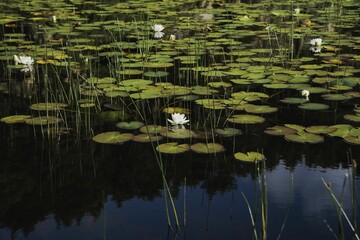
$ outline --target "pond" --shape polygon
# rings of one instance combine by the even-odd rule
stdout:
[[[2,1],[0,19],[0,103],[0,239],[305,239],[358,239],[359,206],[358,202],[359,172],[357,166],[360,154],[360,90],[360,50],[359,7],[356,1],[245,1],[152,1],[148,0],[100,1],[71,0],[65,1]]]

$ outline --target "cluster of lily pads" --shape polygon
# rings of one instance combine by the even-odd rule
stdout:
[[[32,114],[6,116],[0,120],[5,123],[24,122],[35,125],[56,125],[55,129],[70,128],[62,111],[75,112],[79,109],[95,109],[92,113],[121,115],[119,107],[133,115],[137,111],[144,113],[143,109],[133,109],[140,101],[147,106],[160,105],[157,109],[167,109],[166,114],[190,114],[196,109],[208,113],[216,113],[219,119],[209,132],[232,136],[239,134],[241,125],[260,124],[266,122],[268,114],[275,114],[285,106],[303,111],[334,111],[344,104],[349,104],[355,112],[343,114],[344,123],[330,126],[315,126],[304,127],[289,123],[268,128],[265,133],[276,135],[283,135],[286,140],[304,143],[323,142],[323,135],[341,137],[348,143],[359,144],[359,131],[357,125],[360,121],[357,105],[360,97],[359,87],[360,35],[358,30],[353,30],[350,37],[348,31],[356,28],[358,12],[354,0],[319,7],[322,3],[315,1],[298,3],[296,8],[288,1],[276,2],[265,0],[255,4],[229,3],[199,7],[198,1],[129,1],[104,3],[95,1],[72,0],[53,3],[46,1],[38,1],[27,4],[14,1],[14,5],[1,4],[5,12],[0,14],[0,22],[5,30],[0,46],[4,53],[0,57],[10,72],[20,70],[27,74],[31,72],[32,81],[42,84],[44,78],[52,75],[61,76],[66,73],[65,79],[59,79],[64,85],[52,92],[61,92],[65,97],[51,96],[51,101],[35,103],[30,107]],[[196,143],[192,145],[175,142],[160,143],[163,137],[171,139],[200,139],[199,129],[170,128],[166,126],[144,124],[135,119],[131,122],[120,121],[116,126],[122,130],[137,131],[141,133],[114,131],[96,134],[93,141],[111,144],[119,144],[130,140],[141,142],[157,141],[157,150],[166,153],[175,153],[190,150],[197,152],[212,153],[225,150],[217,143]],[[22,32],[26,21],[36,34]],[[193,123],[206,120],[190,118],[190,126],[207,125]],[[105,71],[93,72],[99,66],[106,67]],[[37,99],[44,99],[42,93],[35,92]],[[189,105],[180,112],[177,107]],[[55,83],[55,79],[50,79],[50,85]],[[71,88],[70,94],[63,89]],[[108,105],[116,106],[109,111]],[[145,119],[152,119],[150,114]]]

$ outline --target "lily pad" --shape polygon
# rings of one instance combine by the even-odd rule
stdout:
[[[320,125],[318,126],[310,126],[305,128],[305,131],[310,133],[317,134],[328,134],[333,132],[337,129],[333,128],[329,128],[331,127],[324,125]]]
[[[272,127],[268,127],[264,132],[270,135],[279,136],[283,136],[287,134],[295,134],[297,131],[295,129],[283,126],[274,126]]]
[[[259,116],[246,114],[241,114],[237,115],[234,115],[229,118],[228,119],[229,122],[243,124],[254,124],[263,123],[265,120],[265,118]]]
[[[59,103],[43,102],[45,103],[40,103],[32,104],[30,107],[30,109],[34,110],[43,111],[52,111],[59,110],[64,108],[69,105],[63,103]]]
[[[273,113],[279,110],[277,109],[279,108],[269,106],[267,105],[260,105],[246,104],[245,109],[245,110],[247,113],[260,114]]]
[[[360,136],[347,136],[343,138],[345,139],[344,140],[348,143],[353,144],[360,145]]]
[[[113,132],[107,132],[98,134],[93,137],[93,141],[104,144],[121,144],[130,140],[134,137],[134,135],[130,133],[122,133],[115,131],[111,131]]]
[[[303,104],[308,101],[309,100],[307,100],[303,98],[292,98],[288,97],[290,98],[286,98],[279,101],[281,102],[289,104]]]
[[[144,127],[144,123],[136,121],[131,121],[133,122],[120,122],[116,124],[117,127],[123,129],[130,130],[134,130],[142,127],[143,125]]]
[[[21,123],[25,123],[25,120],[29,118],[31,118],[31,116],[29,115],[11,115],[13,116],[9,116],[1,118],[1,122],[3,122],[9,124]]]
[[[187,129],[177,129],[167,130],[167,129],[165,130],[160,132],[160,135],[170,138],[181,139],[185,139],[192,138],[192,137],[194,134],[191,130]]]
[[[215,129],[215,132],[219,135],[223,137],[230,137],[238,135],[241,135],[242,133],[243,132],[239,129],[233,128],[226,128],[222,129],[219,128]]]
[[[63,120],[54,116],[41,116],[39,117],[28,118],[24,121],[28,124],[33,125],[43,125],[56,124],[62,121]]]
[[[265,160],[265,156],[263,154],[256,152],[248,152],[246,153],[238,152],[234,154],[234,157],[238,160],[246,162],[251,162],[256,163],[256,162]]]
[[[132,140],[135,142],[152,142],[156,141],[157,142],[162,140],[163,138],[163,136],[150,134],[142,133],[144,134],[139,134],[134,136]]]
[[[144,126],[140,128],[140,132],[144,133],[153,134],[157,134],[161,132],[162,131],[166,131],[167,129],[168,128],[164,126],[154,125],[148,125]]]
[[[189,144],[179,144],[176,142],[171,142],[167,143],[161,144],[156,147],[156,150],[162,153],[171,154],[177,154],[185,152],[189,150],[190,148]]]
[[[360,115],[346,114],[345,116],[344,114],[344,119],[355,122],[360,122]]]
[[[315,111],[320,110],[325,110],[329,108],[329,106],[325,104],[319,103],[306,103],[304,104],[303,104],[299,106],[298,107],[305,110],[311,110]]]
[[[225,150],[224,146],[220,144],[216,143],[196,143],[192,145],[191,146],[191,150],[197,153],[200,153],[209,154],[221,152]]]
[[[294,134],[286,134],[284,137],[286,140],[294,142],[303,143],[310,143],[314,144],[316,143],[320,143],[324,141],[324,139],[322,136],[315,134],[303,132],[298,132]]]

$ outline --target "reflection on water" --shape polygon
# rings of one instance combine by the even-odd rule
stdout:
[[[146,144],[129,143],[123,146],[105,147],[89,142],[83,142],[76,146],[63,144],[58,145],[50,144],[45,141],[19,141],[26,138],[28,133],[23,133],[11,143],[2,134],[1,141],[2,159],[0,165],[1,172],[0,195],[1,239],[76,239],[80,238],[107,239],[174,239],[175,235],[174,230],[167,228],[167,224],[161,176],[150,146]],[[268,236],[271,240],[278,235],[285,218],[288,215],[282,235],[284,239],[302,239],[310,233],[316,239],[330,239],[331,235],[324,222],[324,220],[337,231],[337,219],[335,210],[328,193],[321,180],[322,177],[331,184],[335,193],[340,196],[345,173],[349,173],[346,155],[350,147],[339,141],[328,141],[319,147],[286,143],[282,140],[262,138],[252,135],[238,141],[235,146],[236,150],[241,150],[244,144],[252,144],[257,141],[264,141],[264,153],[268,156],[266,174],[268,198]],[[167,175],[181,223],[187,222],[177,234],[182,237],[190,239],[219,239],[229,232],[229,239],[251,239],[252,235],[250,216],[242,192],[255,212],[259,188],[254,166],[234,160],[230,153],[226,153],[219,158],[205,157],[195,154],[180,155],[164,159],[167,170]],[[349,186],[345,192],[344,209],[351,215],[351,207]],[[227,144],[228,152],[231,152],[232,144]],[[353,149],[353,154],[360,154]]]

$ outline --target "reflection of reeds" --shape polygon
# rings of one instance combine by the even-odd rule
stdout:
[[[345,239],[345,233],[344,229],[343,218],[347,221],[346,222],[352,231],[354,239],[359,239],[358,228],[356,219],[359,206],[357,197],[356,178],[356,169],[357,165],[355,160],[352,160],[352,166],[349,171],[350,172],[345,174],[343,184],[342,186],[340,199],[337,198],[332,190],[331,183],[326,183],[326,181],[322,178],[324,185],[328,191],[335,208],[337,214],[338,220],[338,225],[339,231],[337,235],[332,227],[324,220],[326,224],[329,229],[333,234],[336,239]],[[343,202],[347,183],[348,179],[349,179],[352,208],[352,221],[348,216],[343,207]]]
[[[253,211],[248,200],[244,194],[242,193],[246,203],[250,217],[253,230],[253,238],[257,240],[258,238],[263,240],[267,239],[268,215],[268,202],[267,193],[266,170],[266,160],[262,161],[255,161],[256,176],[258,177],[258,181],[255,182],[255,184],[258,184],[259,190],[259,195],[255,194],[254,207],[255,211]],[[289,194],[289,201],[288,206],[284,220],[279,233],[276,239],[280,239],[282,233],[286,224],[290,210],[292,201],[293,189],[293,177],[291,177],[291,188]],[[257,214],[260,210],[261,217],[260,226],[256,219]],[[258,188],[255,186],[255,190]]]

